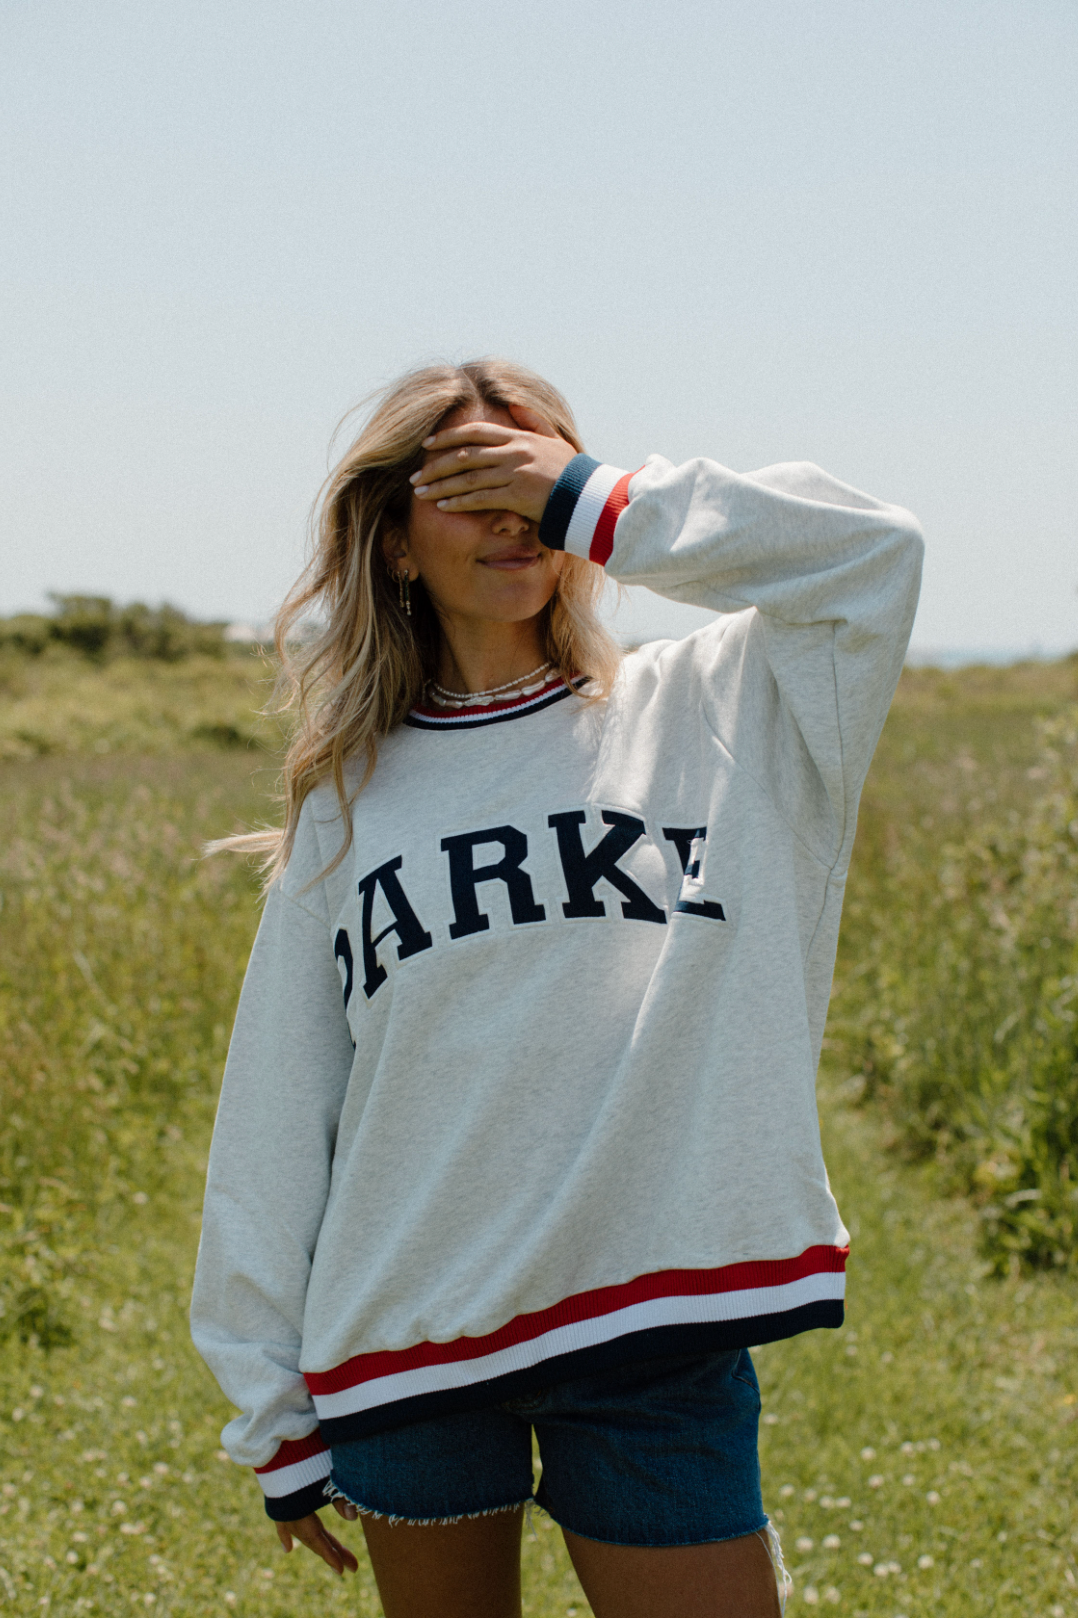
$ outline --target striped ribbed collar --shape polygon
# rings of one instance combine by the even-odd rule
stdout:
[[[541,710],[568,697],[585,682],[586,677],[567,684],[560,675],[555,675],[536,693],[509,703],[494,704],[468,709],[447,709],[427,700],[413,708],[403,722],[408,727],[431,730],[450,730],[471,729],[507,722]]]

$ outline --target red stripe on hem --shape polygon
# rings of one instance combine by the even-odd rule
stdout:
[[[329,1448],[317,1430],[303,1439],[295,1441],[282,1441],[273,1459],[266,1465],[252,1469],[257,1473],[265,1474],[296,1463],[323,1452]]]
[[[553,1329],[611,1313],[631,1305],[669,1296],[695,1296],[780,1286],[817,1273],[844,1272],[849,1249],[816,1245],[790,1260],[752,1261],[709,1270],[672,1270],[641,1276],[628,1283],[576,1294],[545,1310],[519,1316],[498,1330],[481,1337],[464,1337],[448,1343],[423,1342],[407,1349],[359,1355],[324,1373],[305,1372],[305,1379],[312,1394],[334,1394],[376,1378],[436,1364],[466,1362],[533,1339]]]
[[[628,485],[634,473],[628,473],[618,480],[607,499],[596,523],[589,550],[589,560],[604,567],[612,554],[615,526],[619,517],[629,503]]]

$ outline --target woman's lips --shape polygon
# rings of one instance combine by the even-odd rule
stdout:
[[[493,553],[480,559],[482,564],[502,571],[519,571],[538,564],[540,558],[538,552],[532,551],[515,550]]]

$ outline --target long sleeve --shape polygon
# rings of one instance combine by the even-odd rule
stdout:
[[[923,545],[916,519],[901,508],[880,502],[834,479],[810,463],[781,464],[743,476],[702,458],[677,467],[654,455],[633,475],[581,455],[569,464],[552,492],[540,531],[541,542],[601,564],[616,580],[739,618],[701,635],[699,657],[713,657],[714,681],[700,695],[714,731],[744,767],[757,775],[779,808],[822,862],[841,876],[852,847],[859,794],[902,667],[918,596]],[[744,667],[760,663],[759,679],[720,682],[737,653]],[[719,642],[732,636],[722,660],[716,654]]]
[[[328,1196],[335,1139],[353,1056],[328,924],[315,912],[325,904],[320,890],[292,899],[278,884],[269,895],[245,977],[227,1062],[211,1150],[191,1316],[193,1340],[226,1395],[243,1412],[225,1427],[222,1440],[233,1461],[256,1468],[270,1517],[292,1521],[321,1505],[330,1460],[299,1365],[308,1278]]]

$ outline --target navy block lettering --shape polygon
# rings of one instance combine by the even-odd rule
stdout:
[[[604,879],[625,897],[621,907],[624,918],[666,924],[666,914],[616,863],[646,832],[643,820],[621,812],[603,810],[602,821],[612,828],[590,852],[585,853],[580,827],[587,821],[583,809],[549,815],[548,824],[555,830],[568,898],[562,908],[566,918],[599,917],[606,915],[604,903],[592,891],[599,880]]]
[[[489,917],[479,910],[477,890],[479,884],[496,880],[504,883],[508,894],[513,925],[544,921],[546,913],[542,905],[536,903],[529,874],[522,868],[528,852],[527,835],[510,824],[487,829],[443,838],[440,847],[449,857],[450,884],[455,916],[449,928],[450,936],[454,940],[488,930],[490,925]],[[478,845],[500,843],[504,851],[501,859],[477,868],[474,863],[474,851]]]
[[[344,962],[345,972],[345,978],[343,992],[343,1003],[346,1011],[353,991],[353,979],[354,969],[353,956],[347,931],[342,928],[337,931],[334,943],[334,954],[335,960]]]
[[[693,847],[706,841],[707,830],[705,826],[696,828],[663,828],[664,839],[674,842],[679,856],[684,876],[694,881],[700,876],[700,860]],[[726,920],[722,905],[716,901],[704,899],[693,901],[679,898],[675,906],[675,913],[690,914],[718,920]]]
[[[365,979],[363,986],[367,999],[371,999],[388,974],[378,960],[377,947],[392,931],[398,935],[397,957],[401,961],[433,946],[433,938],[422,926],[411,905],[396,874],[403,862],[403,857],[399,856],[374,870],[358,882],[357,887],[362,899],[362,949]],[[375,893],[379,887],[395,919],[374,938],[371,931]]]

